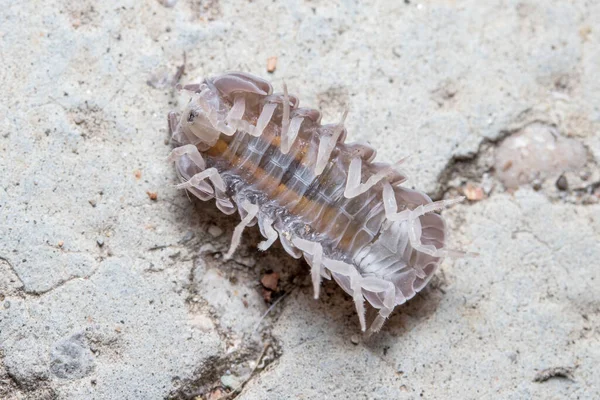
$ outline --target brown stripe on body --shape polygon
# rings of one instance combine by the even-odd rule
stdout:
[[[264,169],[252,163],[251,169],[254,171],[249,175],[252,184],[262,183],[257,187],[264,191],[271,199],[275,200],[279,197],[285,199],[285,204],[296,204],[290,209],[287,207],[290,212],[303,214],[302,210],[307,211],[313,209],[314,206],[323,204],[306,196],[302,196],[282,183],[277,184],[276,180],[270,176]],[[321,216],[311,227],[318,232],[324,232],[335,223],[335,219],[338,214],[338,209],[325,204],[325,208]],[[361,225],[351,221],[344,231],[342,238],[338,244],[338,247],[348,251],[356,233],[361,229]],[[229,145],[224,139],[219,139],[216,144],[203,153],[215,158],[222,157],[229,147]],[[308,142],[304,140],[297,140],[296,144],[301,143],[301,148],[295,156],[295,160],[294,164],[307,168],[312,167],[304,163]],[[248,172],[248,169],[240,166],[242,160],[238,154],[229,153],[226,161],[233,167],[239,168]],[[269,146],[276,151],[280,151],[280,136],[274,136]],[[333,232],[337,238],[341,232]],[[251,162],[246,160],[245,164],[250,164]],[[307,218],[311,216],[306,215]]]

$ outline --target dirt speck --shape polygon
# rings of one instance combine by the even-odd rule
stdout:
[[[148,191],[146,192],[150,200],[155,201],[157,200],[158,196],[159,195],[155,192],[152,192]]]

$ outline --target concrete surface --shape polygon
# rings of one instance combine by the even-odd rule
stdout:
[[[208,0],[93,2],[0,0],[0,399],[217,399],[240,387],[239,399],[541,398],[600,399],[600,292],[599,288],[600,232],[600,79],[600,3],[588,1],[392,1],[372,3],[353,1],[231,1]],[[173,78],[185,59],[184,83],[229,70],[243,70],[270,78],[278,88],[284,79],[303,104],[323,108],[326,121],[335,121],[347,105],[349,140],[367,140],[380,150],[378,160],[391,162],[410,154],[410,183],[438,198],[466,193],[472,201],[447,211],[454,247],[481,253],[477,259],[447,260],[427,291],[395,312],[379,336],[363,341],[350,299],[332,283],[326,284],[321,301],[313,301],[305,264],[288,258],[279,246],[259,255],[257,229],[249,230],[235,259],[224,264],[221,258],[237,219],[221,215],[214,205],[193,201],[175,189],[175,169],[164,160],[170,149],[164,116],[186,100],[172,89]],[[532,128],[577,141],[585,150],[585,162],[568,171],[538,164],[539,176],[528,177],[520,188],[506,190],[496,176],[496,148],[507,138]],[[280,274],[277,292],[261,288],[260,277],[274,270]],[[266,73],[268,57],[279,57],[274,74]],[[549,377],[557,367],[566,368],[568,377]]]

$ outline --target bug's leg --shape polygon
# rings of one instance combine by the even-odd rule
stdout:
[[[273,221],[265,215],[261,214],[258,219],[259,221],[259,225],[261,232],[268,240],[261,241],[257,246],[259,250],[264,251],[268,249],[277,239],[278,235],[277,231],[273,227]]]
[[[230,247],[228,251],[224,256],[224,260],[229,260],[241,242],[241,238],[244,228],[249,225],[258,213],[259,209],[257,205],[253,204],[246,200],[241,205],[247,212],[247,214],[235,228],[233,233]]]
[[[354,266],[338,260],[325,259],[324,264],[331,272],[350,277],[350,284],[352,291],[352,295],[363,333],[366,329],[364,298],[362,291],[362,287],[361,283],[363,279]]]
[[[372,323],[367,333],[367,337],[379,331],[395,307],[395,288],[393,283],[391,282],[380,279],[368,277],[369,278],[363,278],[362,283],[362,287],[366,290],[378,293],[383,292],[383,305],[380,309],[378,314]]]
[[[225,191],[215,187],[215,193],[216,205],[218,209],[226,215],[230,215],[234,213],[237,209],[230,197],[226,195]]]
[[[176,131],[178,123],[178,114],[175,112],[171,111],[168,115],[169,134],[172,135]]]
[[[283,87],[284,92],[283,101],[283,112],[281,134],[281,151],[283,154],[287,154],[291,148],[299,132],[299,130],[304,118],[299,116],[295,117],[290,120],[290,101],[287,86],[284,82]]]
[[[320,175],[324,170],[326,166],[329,161],[331,155],[340,136],[344,130],[344,123],[348,113],[347,109],[343,114],[341,119],[339,123],[331,136],[325,137],[321,137],[320,140],[318,149],[317,158],[315,165],[315,175]]]
[[[387,182],[383,185],[383,199],[384,207],[386,218],[390,221],[394,221],[407,220],[409,217],[411,211],[407,209],[401,212],[397,212],[398,208],[396,197],[393,189],[391,184]]]
[[[297,137],[301,126],[305,118],[297,117],[292,118],[286,136],[282,137],[282,141],[281,150],[283,154],[287,154],[289,152]]]
[[[370,176],[365,183],[361,183],[362,167],[362,158],[353,158],[351,161],[348,171],[347,183],[344,192],[344,196],[349,199],[357,196],[367,191],[376,184],[387,176],[392,172],[392,168],[387,169],[383,169]]]
[[[245,112],[245,98],[239,95],[235,97],[233,105],[226,117],[225,120],[227,123],[234,122],[242,120],[243,116]]]
[[[189,91],[194,92],[192,93],[197,93],[201,92],[205,85],[201,83],[197,83],[195,84],[188,84],[183,86],[183,89]]]
[[[271,120],[274,113],[278,105],[274,103],[268,103],[264,105],[262,110],[257,120],[256,126],[252,130],[252,128],[248,129],[251,136],[257,137],[261,136],[264,130],[267,126]]]
[[[191,144],[187,144],[176,148],[171,151],[167,158],[167,162],[172,162],[176,161],[184,155],[188,156],[192,162],[202,170],[206,169],[206,164],[202,156],[196,146]]]
[[[215,187],[224,192],[226,190],[224,181],[219,174],[216,168],[209,168],[205,170],[194,175],[187,181],[176,186],[179,189],[185,189],[196,186],[201,182],[208,178],[212,182]]]
[[[362,291],[361,278],[360,274],[356,271],[354,271],[354,275],[350,277],[351,279],[351,286],[353,291],[353,295],[352,295],[360,322],[362,332],[366,331],[365,309],[364,302],[364,297]]]
[[[465,197],[459,197],[455,199],[439,201],[420,206],[411,211],[410,211],[408,219],[408,233],[411,246],[416,250],[435,257],[441,257],[447,255],[449,251],[442,249],[438,249],[432,245],[423,245],[421,241],[421,226],[419,217],[433,211],[437,211],[462,201]]]
[[[283,86],[284,95],[283,98],[283,106],[282,125],[281,132],[282,142],[284,137],[287,137],[287,135],[290,123],[290,104],[288,91],[287,86],[284,81]]]
[[[294,238],[292,242],[295,246],[304,252],[312,256],[311,265],[311,274],[314,292],[314,298],[318,300],[320,292],[321,277],[323,257],[323,251],[322,247],[319,243],[306,240],[298,238]]]

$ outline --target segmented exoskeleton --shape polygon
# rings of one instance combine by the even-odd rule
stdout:
[[[446,236],[444,219],[434,212],[458,200],[434,202],[424,193],[401,186],[406,177],[388,164],[373,163],[376,151],[366,144],[345,144],[344,116],[339,124],[320,125],[320,111],[300,107],[297,97],[288,94],[284,84],[284,93],[272,93],[271,84],[257,77],[241,73],[231,73],[183,87],[193,95],[179,118],[174,112],[169,115],[169,122],[176,147],[168,158],[175,163],[183,182],[179,185],[203,200],[214,198],[219,209],[228,215],[239,210],[241,221],[234,231],[230,249],[225,257],[229,259],[239,244],[243,229],[257,222],[265,240],[257,246],[264,251],[279,238],[286,251],[295,258],[304,257],[310,265],[315,297],[318,298],[321,279],[333,277],[355,302],[362,330],[366,330],[364,298],[379,311],[368,332],[379,330],[396,305],[404,304],[427,284],[444,256],[450,253],[444,247]]]

